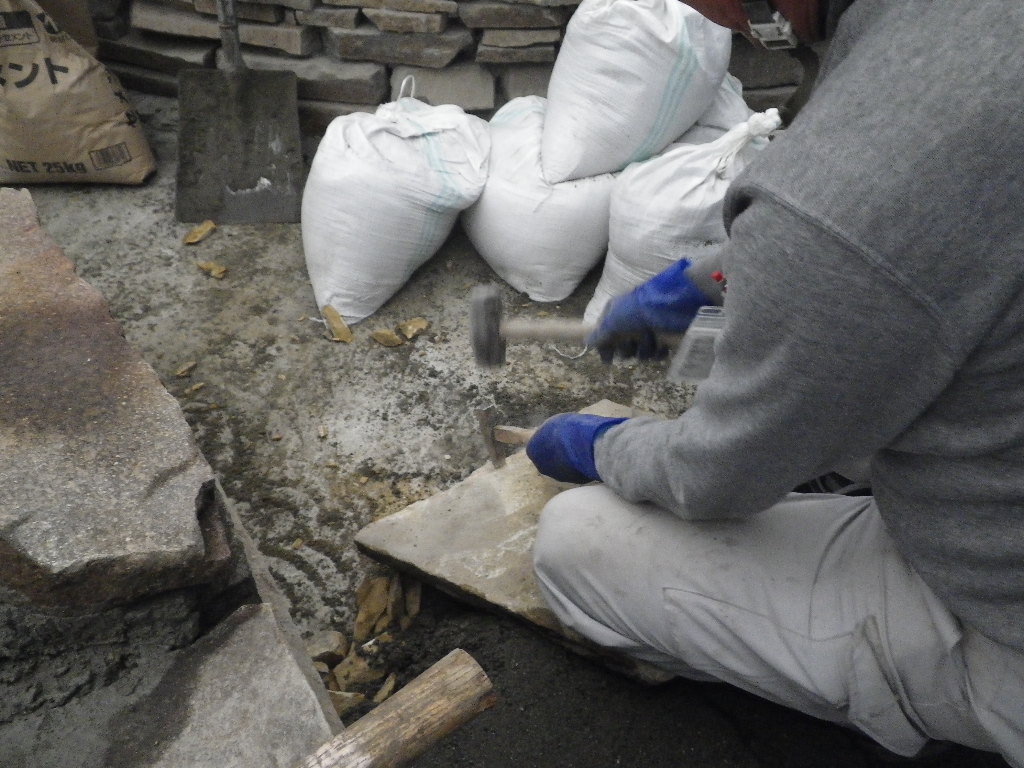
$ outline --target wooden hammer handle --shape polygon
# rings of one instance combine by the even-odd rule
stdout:
[[[392,696],[321,747],[297,768],[399,768],[421,754],[429,747],[492,705],[496,699],[490,680],[469,653],[457,648],[421,674]]]
[[[508,341],[530,340],[545,341],[568,341],[583,344],[595,325],[578,320],[558,318],[509,318],[502,320],[500,327],[500,335]]]
[[[504,425],[496,425],[493,431],[494,439],[499,443],[510,445],[525,445],[537,430],[534,429]]]

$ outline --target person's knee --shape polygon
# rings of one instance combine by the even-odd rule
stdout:
[[[578,506],[565,499],[569,492],[565,492],[554,497],[546,504],[540,515],[534,548],[534,569],[540,575],[549,576],[561,569],[566,560],[572,556],[574,519],[580,510]]]
[[[575,572],[585,569],[587,562],[591,561],[601,546],[609,541],[604,520],[600,512],[600,492],[606,490],[600,486],[585,486],[560,493],[551,499],[541,512],[534,549],[534,568],[539,576],[546,577],[547,581],[557,581],[558,573]]]

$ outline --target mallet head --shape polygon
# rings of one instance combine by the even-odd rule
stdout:
[[[492,367],[504,365],[506,358],[506,341],[501,332],[503,309],[500,293],[496,285],[491,284],[475,286],[471,291],[470,314],[470,326],[471,338],[475,359],[478,365]]]

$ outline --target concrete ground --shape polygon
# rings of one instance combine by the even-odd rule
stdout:
[[[662,368],[602,367],[593,355],[571,360],[540,344],[509,347],[509,365],[497,373],[475,367],[468,340],[467,297],[471,285],[497,279],[458,230],[398,294],[373,317],[357,325],[351,345],[328,341],[305,273],[299,225],[223,226],[196,246],[181,242],[190,227],[174,219],[177,113],[174,99],[134,94],[160,166],[157,176],[140,188],[41,187],[31,190],[43,225],[86,279],[103,292],[132,342],[179,400],[201,447],[271,566],[302,632],[351,628],[355,587],[374,564],[357,554],[351,539],[364,524],[456,483],[487,460],[472,409],[494,403],[506,423],[534,426],[551,413],[573,410],[605,398],[668,416],[685,407],[690,391],[665,383]],[[725,767],[873,766],[880,758],[856,737],[841,729],[791,713],[725,686],[679,682],[647,689],[564,650],[511,620],[479,612],[428,590],[423,612],[393,652],[407,680],[456,646],[470,651],[492,678],[501,702],[416,762],[421,766],[516,766],[601,768],[620,765]],[[556,306],[535,304],[506,287],[505,300],[520,313],[581,315],[597,280],[593,274],[570,299]],[[369,334],[419,315],[431,321],[427,333],[398,348],[382,347]],[[954,748],[933,764],[952,768],[994,768],[1005,764],[997,757]],[[196,266],[210,260],[228,268],[218,280]]]

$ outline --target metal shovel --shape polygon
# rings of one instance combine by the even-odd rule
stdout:
[[[248,70],[241,56],[235,0],[218,0],[217,6],[224,63],[223,69],[186,69],[179,72],[178,89],[180,121],[179,126],[176,216],[180,222],[197,222],[210,219],[218,223],[298,222],[303,182],[303,164],[297,102],[297,80],[294,72]]]

